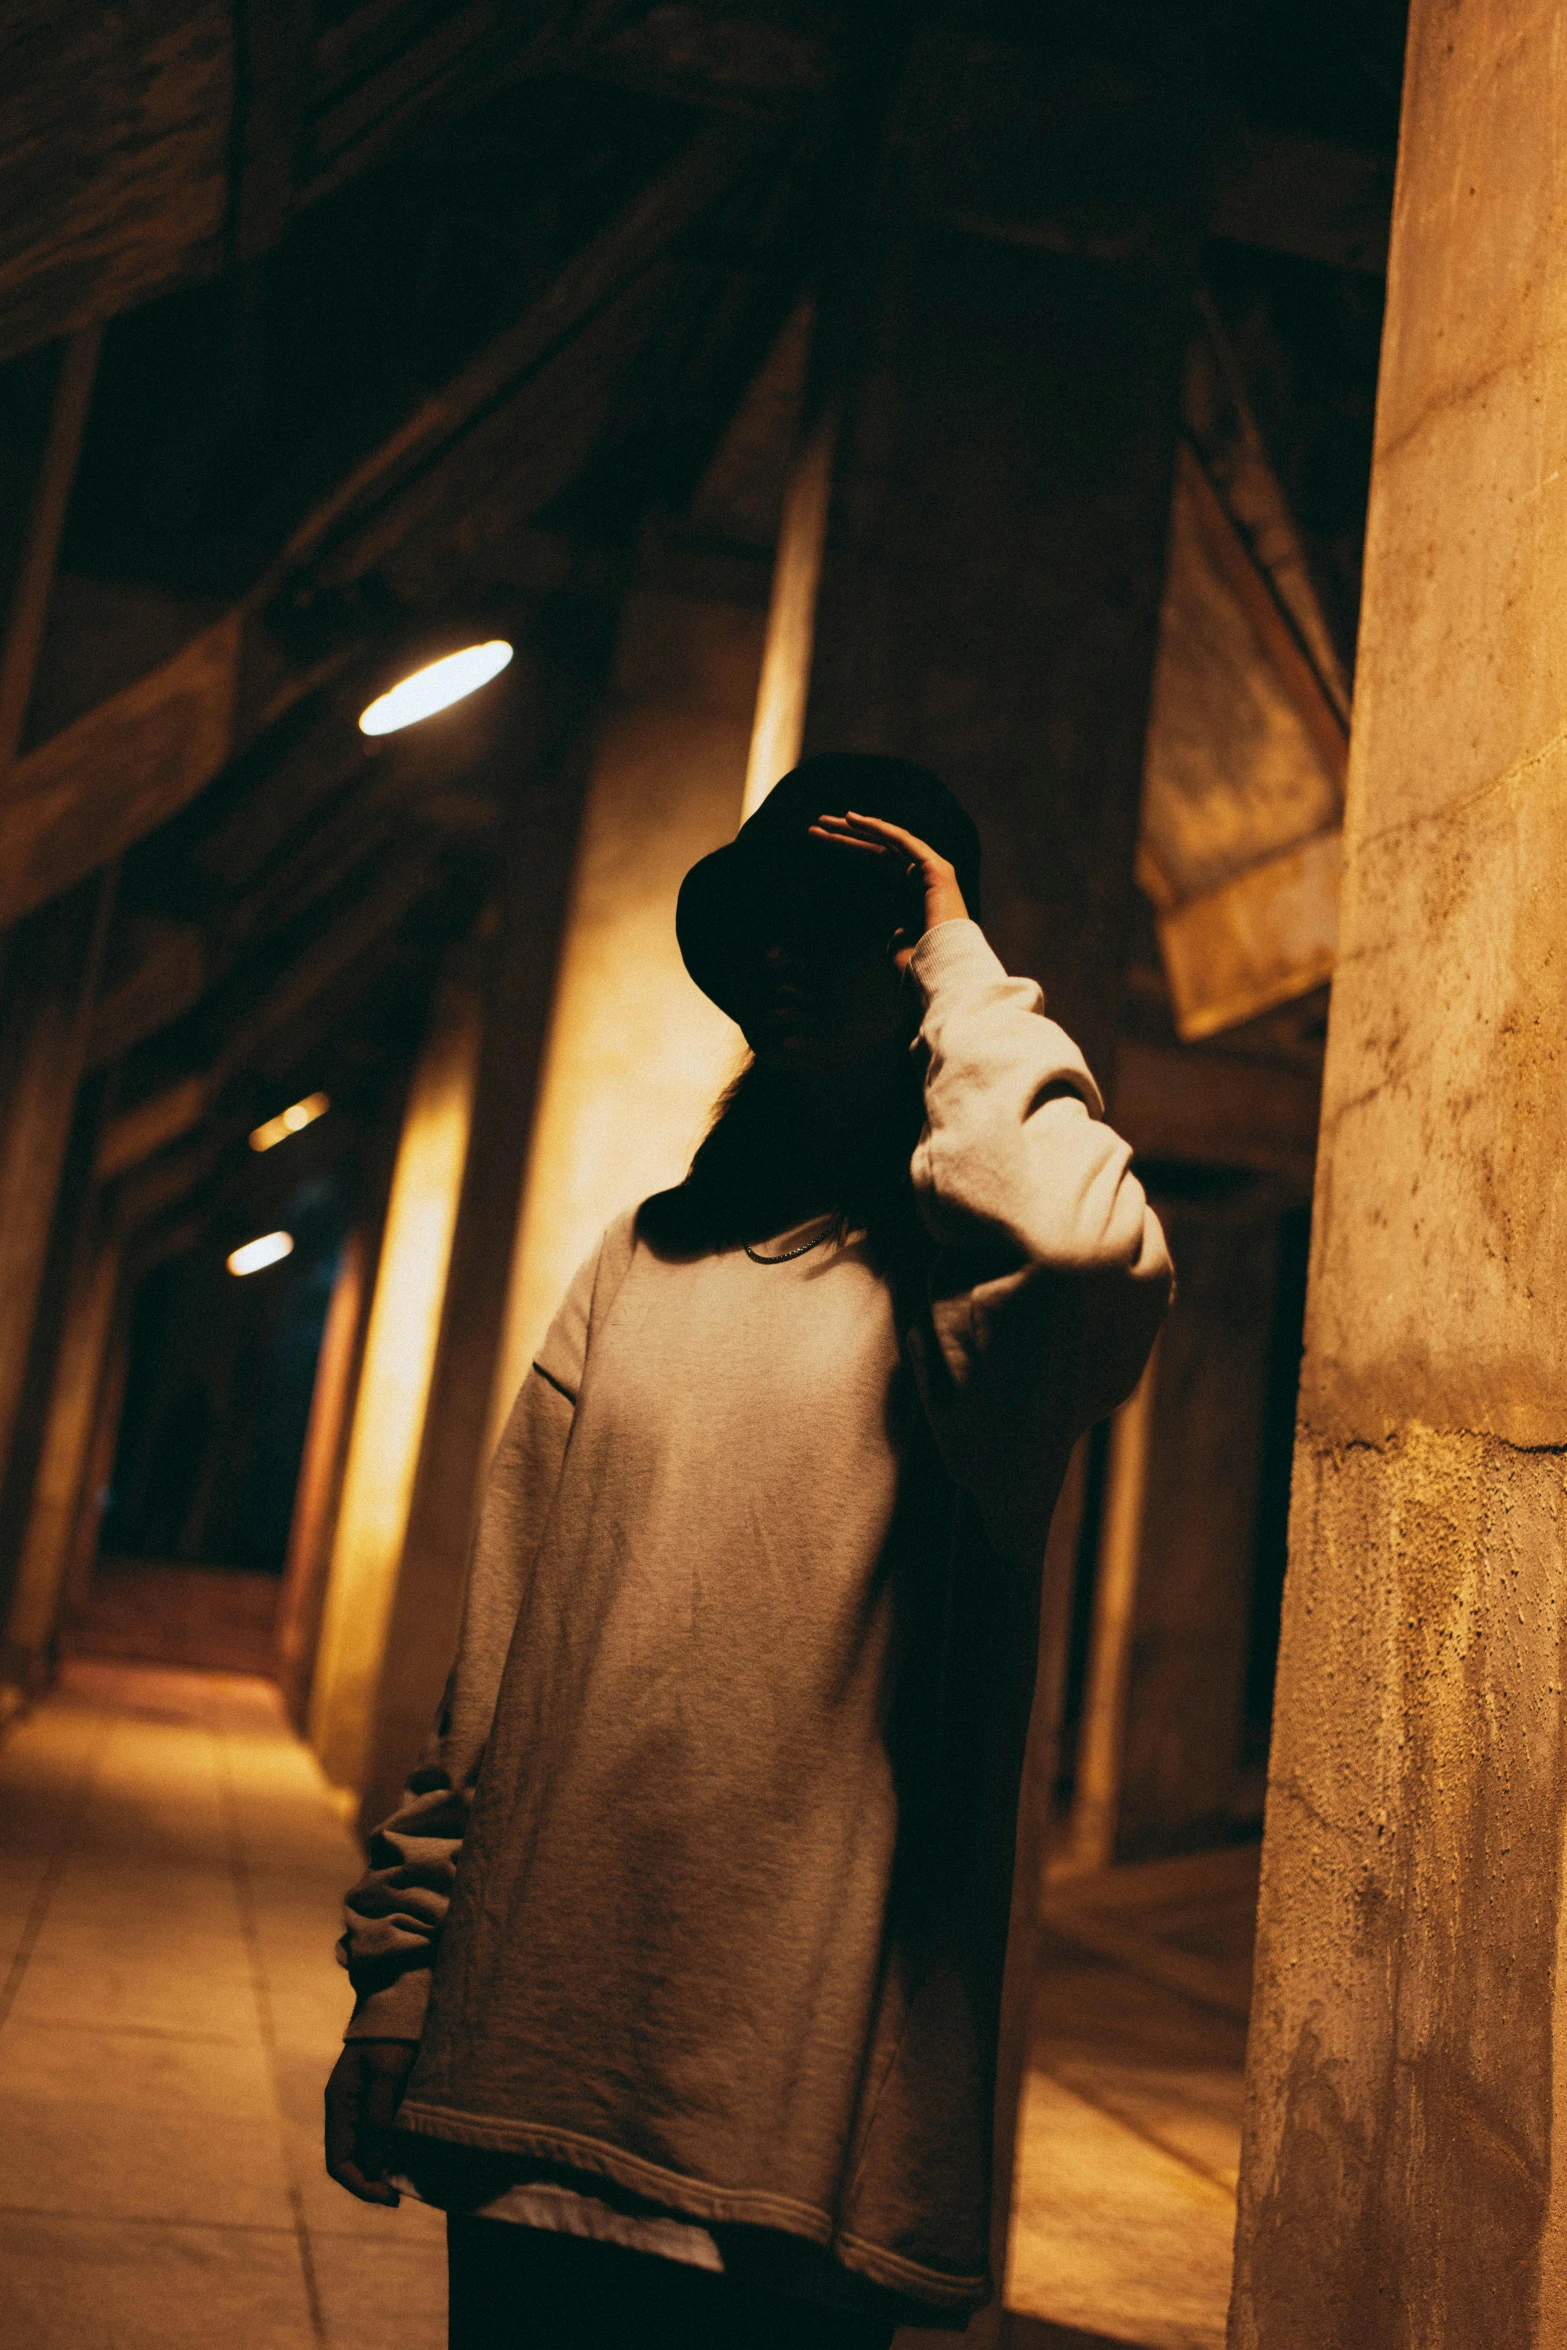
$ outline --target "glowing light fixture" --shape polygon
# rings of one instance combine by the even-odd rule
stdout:
[[[514,657],[511,643],[498,639],[471,645],[418,669],[369,704],[358,720],[360,730],[370,737],[393,733],[458,702],[501,672]]]
[[[305,1126],[315,1126],[316,1119],[324,1119],[331,1108],[331,1099],[323,1093],[308,1093],[302,1102],[289,1102],[287,1109],[280,1109],[274,1119],[267,1119],[259,1126],[251,1126],[251,1148],[256,1152],[268,1152],[289,1139],[289,1135],[298,1135]]]
[[[235,1276],[246,1276],[266,1268],[288,1256],[294,1249],[294,1239],[288,1232],[279,1230],[256,1238],[233,1251],[226,1259],[227,1269]]]
[[[318,1091],[289,1106],[273,1118],[259,1125],[249,1134],[249,1144],[253,1151],[264,1152],[311,1124],[330,1108],[329,1096]]]

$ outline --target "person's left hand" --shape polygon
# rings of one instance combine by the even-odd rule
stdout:
[[[903,970],[920,936],[941,922],[967,918],[968,910],[953,866],[923,841],[905,829],[886,820],[849,811],[841,815],[824,813],[810,829],[811,837],[839,844],[849,851],[895,859],[903,866],[912,893],[919,891],[924,916],[917,930],[911,923],[901,924],[892,941],[893,960]]]

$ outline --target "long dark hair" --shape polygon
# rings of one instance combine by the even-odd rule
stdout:
[[[819,1212],[832,1215],[838,1241],[863,1234],[878,1260],[901,1260],[919,1243],[909,1161],[923,1126],[924,1049],[916,1044],[874,1071],[860,1097],[861,1113],[824,1145],[800,1113],[800,1079],[749,1058],[715,1105],[711,1122],[683,1183],[648,1203],[643,1222],[651,1238],[683,1253],[738,1246],[775,1234],[789,1219]]]

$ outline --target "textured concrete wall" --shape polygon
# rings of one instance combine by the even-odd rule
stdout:
[[[834,475],[804,749],[882,751],[927,762],[969,806],[984,839],[984,926],[1010,970],[1033,974],[1107,1086],[1112,1080],[1159,602],[1188,285],[1173,266],[1115,268],[934,231],[901,241],[854,345]]]
[[[682,1178],[715,1100],[744,1059],[741,1033],[694,987],[681,962],[673,925],[679,885],[691,863],[731,838],[738,826],[762,648],[763,614],[740,606],[645,590],[627,600],[614,676],[582,819],[491,1410],[491,1447],[566,1287],[609,1221],[650,1194]]]
[[[1567,24],[1554,0],[1416,0],[1412,21],[1373,480],[1349,795],[1341,941],[1331,1025],[1265,1868],[1232,2344],[1254,2350],[1382,2350],[1382,2345],[1554,2345],[1566,2340],[1567,2125],[1556,1987],[1563,1914],[1562,1572],[1567,1421],[1567,1095],[1562,1038],[1567,1007],[1567,236]]]

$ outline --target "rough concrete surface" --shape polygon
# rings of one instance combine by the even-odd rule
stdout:
[[[1307,1338],[1265,1856],[1231,2341],[1238,2350],[1387,2350],[1473,2343],[1500,2350],[1567,2339],[1561,2240],[1567,2214],[1557,1992],[1567,1754],[1562,1738],[1562,1526],[1567,1467],[1567,1221],[1562,874],[1567,871],[1567,252],[1560,221],[1567,45],[1560,10],[1542,0],[1416,0],[1411,22],[1351,755],[1340,948],[1328,1047]]]

